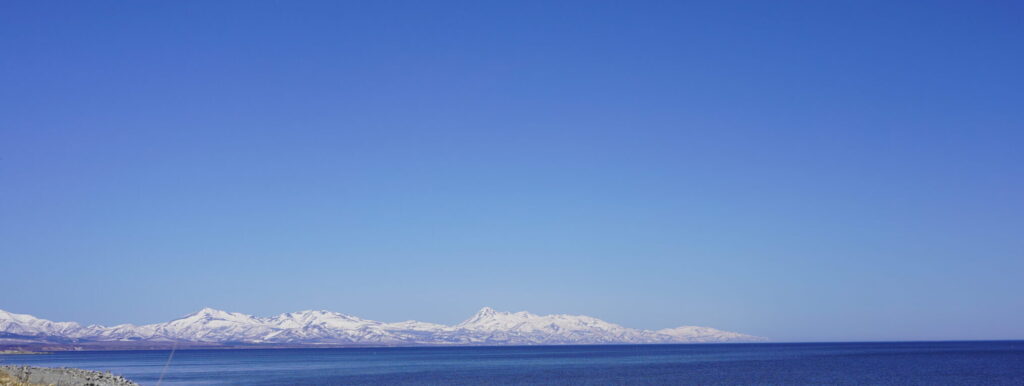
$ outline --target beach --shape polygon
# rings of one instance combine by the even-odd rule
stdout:
[[[72,386],[137,386],[138,384],[118,375],[110,374],[112,373],[70,368],[54,368],[27,366],[16,366],[6,365],[0,367],[0,386],[24,386],[47,385]]]

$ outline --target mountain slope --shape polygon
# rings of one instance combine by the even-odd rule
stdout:
[[[468,319],[453,326],[414,321],[385,323],[329,311],[306,311],[287,313],[265,318],[207,308],[168,322],[139,326],[124,324],[111,327],[92,325],[85,327],[73,322],[54,322],[29,315],[11,313],[0,310],[0,334],[26,339],[108,342],[184,342],[212,344],[367,345],[525,345],[552,344],[639,344],[662,343],[743,342],[764,340],[757,337],[705,327],[685,326],[654,331],[629,328],[588,316],[558,314],[538,315],[527,312],[502,312],[486,307]]]

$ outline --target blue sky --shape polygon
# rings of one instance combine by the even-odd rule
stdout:
[[[1013,1],[601,2],[64,2],[6,1],[0,9],[0,309],[83,323],[157,323],[207,306],[261,315],[307,309],[327,309],[385,321],[457,322],[484,305],[503,310],[587,314],[632,327],[659,328],[695,323],[783,340],[1024,339],[1024,48],[1024,5]]]

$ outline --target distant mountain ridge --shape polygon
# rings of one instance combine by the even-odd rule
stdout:
[[[393,346],[398,345],[545,345],[568,344],[638,344],[746,342],[764,341],[759,337],[706,327],[686,326],[655,331],[629,328],[588,316],[559,314],[538,315],[527,312],[501,312],[485,306],[473,316],[454,326],[414,321],[388,323],[370,320],[330,311],[300,311],[263,318],[250,315],[207,308],[168,322],[137,326],[126,324],[109,327],[94,325],[82,326],[74,322],[55,322],[24,314],[16,314],[0,310],[0,344],[4,341],[88,342],[197,343],[211,345],[363,345]]]

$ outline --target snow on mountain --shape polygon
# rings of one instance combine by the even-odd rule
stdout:
[[[308,328],[312,327],[336,329],[353,329],[362,327],[370,324],[379,322],[365,320],[360,318],[339,313],[327,311],[300,311],[302,312],[285,313],[272,318],[267,319],[266,321],[280,328]]]
[[[468,319],[454,326],[414,321],[384,323],[329,311],[306,311],[287,313],[265,318],[207,308],[168,322],[139,326],[124,324],[111,327],[92,325],[85,327],[73,322],[55,322],[26,315],[0,311],[0,332],[21,336],[58,338],[93,341],[191,342],[217,344],[303,344],[412,345],[421,344],[478,345],[585,344],[730,342],[763,340],[753,336],[703,327],[686,326],[655,331],[628,328],[588,316],[559,314],[551,315],[538,315],[527,312],[502,312],[486,307]]]
[[[410,320],[408,321],[383,324],[384,328],[393,331],[403,331],[410,330],[428,332],[435,332],[452,328],[446,325]]]
[[[677,343],[706,343],[723,342],[746,341],[748,342],[765,340],[762,338],[739,333],[719,330],[707,327],[687,326],[657,330],[656,333],[673,337],[672,342]]]
[[[485,307],[472,317],[454,327],[460,330],[466,330],[476,334],[465,334],[474,336],[482,343],[533,344],[574,343],[590,344],[599,343],[644,343],[643,334],[638,330],[628,328],[591,317],[558,314],[541,316],[524,311],[515,313],[501,312]]]
[[[400,343],[386,331],[383,323],[334,312],[324,311],[304,311],[284,314],[262,320],[265,324],[278,330],[275,334],[267,337],[267,341],[283,343],[366,343]]]
[[[156,331],[148,326],[137,326],[130,324],[122,324],[111,327],[107,327],[96,325],[91,325],[76,332],[76,334],[66,337],[79,338],[83,338],[106,341],[141,341],[145,340],[160,341],[167,341],[172,340],[161,336],[157,335]]]
[[[228,312],[209,308],[205,308],[199,311],[169,322],[142,326],[152,329],[157,335],[168,338],[185,341],[218,343],[225,342],[261,342],[261,337],[271,333],[273,329],[265,324],[259,319],[250,315]]]
[[[71,335],[82,328],[79,324],[72,322],[53,322],[48,320],[37,318],[31,315],[10,313],[6,311],[0,310],[0,332],[5,332],[13,334],[31,336],[50,336]]]

